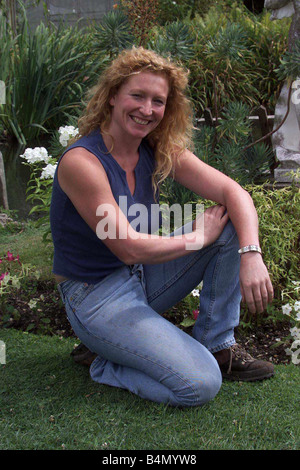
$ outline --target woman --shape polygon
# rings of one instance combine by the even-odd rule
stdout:
[[[202,162],[189,150],[192,121],[190,104],[186,97],[187,73],[170,61],[142,48],[134,48],[120,54],[104,73],[79,124],[80,138],[61,156],[54,180],[51,210],[51,222],[55,251],[53,269],[69,320],[77,336],[96,357],[90,368],[91,377],[97,382],[127,389],[143,398],[176,406],[192,406],[201,405],[214,397],[220,388],[223,377],[235,380],[259,380],[273,375],[273,365],[255,360],[235,344],[234,329],[238,324],[241,295],[253,313],[262,311],[272,299],[273,291],[267,270],[260,255],[257,215],[250,196],[235,182]],[[151,209],[157,207],[159,183],[168,175],[202,197],[215,201],[216,205],[208,209],[182,232],[176,232],[172,237],[153,235],[157,227],[152,227]],[[191,337],[159,315],[190,293],[203,280],[199,315]],[[145,218],[134,218],[136,205],[147,209]],[[149,229],[140,230],[142,224]]]

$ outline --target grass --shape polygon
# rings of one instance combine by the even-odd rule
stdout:
[[[300,369],[292,364],[275,366],[276,374],[274,378],[263,382],[251,383],[233,383],[225,382],[216,398],[206,406],[187,409],[178,409],[143,400],[127,391],[97,384],[90,379],[88,369],[74,363],[69,354],[77,339],[45,336],[2,328],[0,332],[0,338],[6,345],[6,365],[0,364],[0,450],[64,449],[71,450],[176,450],[299,450],[299,395],[298,390]],[[22,262],[33,264],[42,271],[44,277],[50,276],[51,252],[41,241],[42,230],[35,228],[33,224],[27,224],[21,233],[1,230],[1,251],[19,253]]]
[[[17,228],[11,228],[11,231],[0,227],[1,250],[0,257],[10,251],[15,256],[19,253],[21,262],[25,264],[29,264],[36,267],[40,271],[43,278],[49,278],[51,274],[53,248],[42,241],[42,237],[45,229],[42,227],[37,228],[35,222],[30,222],[23,225],[23,227],[20,222]]]
[[[0,449],[23,450],[39,449],[96,450],[243,450],[299,450],[299,395],[298,390],[300,370],[293,365],[276,366],[276,376],[269,380],[256,383],[224,383],[217,397],[211,402],[202,407],[183,409],[173,408],[143,400],[126,391],[94,383],[89,377],[88,369],[73,362],[69,354],[76,340],[34,335],[15,330],[1,329],[0,338],[6,345],[6,365],[0,365],[1,374],[0,397]]]

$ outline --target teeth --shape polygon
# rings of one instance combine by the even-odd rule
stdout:
[[[143,120],[136,117],[132,116],[132,118],[135,122],[139,124],[144,125],[148,124],[148,121]]]

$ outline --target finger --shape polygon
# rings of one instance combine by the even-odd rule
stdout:
[[[271,282],[270,279],[269,279],[266,284],[266,286],[268,294],[268,303],[271,303],[273,301],[274,297],[274,290]]]
[[[245,300],[245,295],[244,290],[242,285],[240,285],[240,288],[242,299],[241,299],[243,303],[247,302]]]
[[[226,211],[226,207],[220,204],[219,204],[215,206],[214,206],[216,214],[216,216],[219,216],[221,218],[225,212]]]
[[[267,306],[267,301],[268,297],[267,290],[265,284],[266,283],[259,283],[258,285],[253,288],[253,294],[256,306],[256,311],[259,313],[263,313],[263,312]]]
[[[263,310],[265,310],[266,309],[269,302],[269,294],[266,285],[263,285],[261,289],[261,294]]]
[[[229,220],[229,216],[228,213],[226,213],[222,216],[221,221],[223,224],[225,226]]]
[[[244,290],[244,298],[250,312],[251,313],[256,313],[256,302],[251,288],[248,288]]]
[[[256,313],[256,303],[253,297],[253,296],[250,298],[246,299],[246,302],[249,309],[250,313]]]

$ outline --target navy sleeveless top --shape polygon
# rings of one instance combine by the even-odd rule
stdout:
[[[57,168],[54,176],[50,214],[50,220],[54,249],[53,273],[64,276],[69,279],[95,284],[118,268],[124,266],[123,262],[114,255],[92,229],[88,225],[79,214],[71,201],[58,184]],[[134,194],[131,196],[126,177],[126,173],[108,151],[104,143],[101,133],[97,130],[86,136],[82,137],[67,149],[60,158],[57,166],[67,151],[76,147],[83,147],[97,157],[105,169],[115,200],[135,230],[146,233],[153,233],[159,228],[152,222],[158,219],[151,215],[151,210],[158,207],[157,194],[154,198],[152,183],[152,176],[155,164],[154,153],[147,141],[143,140],[139,148],[139,159],[135,169],[136,182]]]

